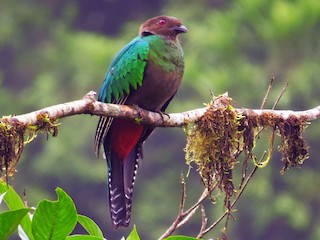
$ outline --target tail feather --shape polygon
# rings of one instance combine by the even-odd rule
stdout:
[[[142,157],[142,144],[138,143],[136,147],[132,150],[127,159],[125,160],[123,169],[124,173],[123,175],[124,179],[124,187],[126,202],[126,222],[129,224],[131,216],[132,199],[133,195],[133,189],[136,177],[137,171],[139,167]]]
[[[99,157],[100,149],[103,142],[106,137],[107,134],[113,120],[113,118],[105,117],[100,117],[97,127],[95,137],[94,143],[95,147],[95,153],[97,157]]]
[[[138,167],[142,158],[142,143],[138,143],[136,147],[131,151],[127,158],[123,161],[120,160],[114,152],[113,154],[110,148],[111,153],[107,159],[109,161],[109,178],[108,182],[109,188],[109,198],[110,212],[113,224],[116,229],[121,226],[128,227],[130,222],[131,216],[131,212],[133,192],[133,188],[135,180]]]
[[[114,156],[110,158],[112,162],[111,161],[112,171],[110,166],[109,168],[109,175],[108,179],[109,193],[109,205],[110,213],[112,221],[114,227],[117,228],[120,226],[125,226],[125,222],[122,220],[126,218],[126,212],[125,203],[126,201],[124,196],[123,181],[123,176],[122,165],[121,161],[118,161]]]

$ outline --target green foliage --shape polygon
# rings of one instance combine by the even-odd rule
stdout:
[[[78,214],[77,219],[78,221],[82,226],[90,235],[98,237],[103,238],[103,236],[102,232],[96,223],[91,219],[86,216]]]
[[[34,211],[30,208],[26,208],[22,200],[11,186],[7,185],[4,181],[0,181],[0,204],[3,197],[9,210],[0,212],[0,239],[7,239],[18,226],[21,225],[22,229],[29,240],[33,239],[38,240],[48,239],[52,240],[57,239],[88,240],[103,240],[105,239],[100,228],[98,226],[94,221],[86,216],[78,214],[73,201],[68,194],[60,188],[55,189],[58,196],[57,201],[42,200],[35,209],[31,218],[31,212]],[[70,234],[74,229],[78,222],[86,231],[88,235]],[[127,240],[140,240],[135,225]]]
[[[23,218],[29,211],[29,209],[27,208],[23,208],[23,209],[7,211],[0,214],[0,239],[7,239],[12,232],[17,228]]]
[[[72,200],[62,189],[58,188],[56,190],[58,196],[58,200],[54,202],[46,200],[41,201],[37,207],[32,220],[32,229],[33,235],[35,239],[63,239],[72,232],[77,222],[77,214],[76,209]]]
[[[140,240],[140,238],[137,232],[136,226],[134,225],[133,229],[129,236],[128,236],[126,240]]]
[[[5,182],[1,180],[0,181],[0,194],[5,194],[4,199],[9,209],[12,211],[23,209],[26,207],[23,201],[19,196],[14,189]],[[33,240],[32,227],[32,223],[30,217],[26,215],[27,216],[24,216],[20,222],[21,227],[23,228],[25,233],[28,237],[31,240]]]

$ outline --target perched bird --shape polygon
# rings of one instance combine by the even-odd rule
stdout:
[[[187,28],[176,18],[167,16],[158,16],[148,20],[141,25],[139,31],[139,35],[123,48],[113,60],[107,72],[98,97],[98,101],[108,103],[134,105],[151,111],[164,112],[170,101],[171,101],[180,85],[184,70],[184,66],[183,51],[177,37],[178,34],[188,32]],[[142,159],[142,144],[153,131],[153,127],[148,127],[138,123],[133,120],[121,119],[115,119],[111,117],[101,117],[96,130],[95,141],[95,152],[98,157],[101,145],[103,145],[104,151],[104,155],[107,161],[109,173],[108,179],[110,212],[113,225],[116,229],[120,226],[126,227],[130,224],[133,188],[137,170]]]

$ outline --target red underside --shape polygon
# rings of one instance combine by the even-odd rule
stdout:
[[[137,143],[141,136],[143,131],[143,126],[140,124],[136,124],[134,121],[125,119],[114,119],[112,124],[111,131],[111,143],[112,147],[120,159],[123,161],[127,158],[128,154],[130,153]]]

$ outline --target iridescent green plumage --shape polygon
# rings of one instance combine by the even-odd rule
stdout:
[[[123,97],[125,94],[130,94],[130,87],[136,90],[138,86],[142,85],[143,76],[145,67],[149,52],[150,47],[148,42],[144,39],[139,36],[134,39],[123,49],[121,51],[113,61],[110,66],[105,77],[105,79],[100,91],[98,100],[104,102],[109,102],[109,104],[112,100],[118,101],[119,97]]]
[[[98,97],[99,101],[110,103],[133,105],[137,105],[148,110],[155,111],[164,111],[175,94],[180,84],[184,69],[183,52],[177,37],[179,33],[188,31],[178,20],[172,17],[161,16],[147,20],[140,28],[139,36],[134,39],[120,51],[111,64],[106,75]],[[115,228],[122,226],[128,226],[130,221],[133,186],[137,169],[142,158],[142,144],[153,130],[153,128],[142,125],[131,120],[119,119],[115,119],[108,117],[101,117],[96,131],[95,142],[96,155],[99,155],[99,150],[102,144],[108,165],[109,171],[109,195],[110,211],[113,224]]]

